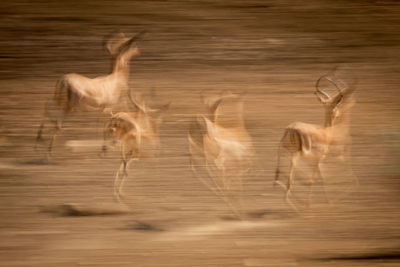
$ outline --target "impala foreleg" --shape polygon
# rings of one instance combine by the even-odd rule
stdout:
[[[114,185],[114,196],[118,202],[122,202],[120,200],[120,187],[121,181],[120,174],[124,167],[124,161],[122,161],[118,170],[115,176]],[[124,175],[123,173],[122,175]]]
[[[214,185],[220,196],[224,196],[224,192],[219,183],[212,170],[210,169],[212,168],[209,163],[207,159],[206,158],[205,163],[207,172],[212,181],[213,181]]]
[[[319,163],[317,163],[316,170],[316,172],[321,181],[323,189],[323,193],[325,198],[328,204],[329,202],[330,204],[330,201],[327,195],[325,183],[325,180],[321,172],[320,168]]]
[[[312,198],[313,187],[315,180],[314,182],[314,177],[317,172],[317,171],[319,164],[320,163],[316,163],[316,164],[313,171],[312,175],[309,180],[309,185],[308,200],[308,204],[307,202],[308,207],[310,206]]]
[[[195,177],[201,182],[211,191],[218,197],[223,198],[223,194],[220,189],[219,187],[210,185],[210,183],[205,179],[199,175],[194,163],[193,156],[191,156],[190,159],[190,163],[191,169]],[[210,174],[208,169],[207,168],[207,173],[210,179],[212,179],[214,183],[215,182],[213,177]]]
[[[281,153],[281,149],[282,147],[280,143],[277,155],[277,165],[275,173],[274,186],[277,185],[281,186],[284,190],[288,190],[287,189],[286,185],[279,180],[280,170],[280,163]]]

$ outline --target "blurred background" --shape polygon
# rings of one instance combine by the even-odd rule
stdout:
[[[360,0],[170,1],[16,1],[0,2],[0,266],[310,266],[396,266],[400,263],[399,183],[400,165],[400,70],[400,4],[393,0]],[[62,134],[57,137],[51,162],[44,162],[45,149],[33,150],[37,129],[43,118],[44,104],[54,94],[56,80],[63,74],[74,72],[92,77],[108,74],[111,60],[102,46],[104,36],[118,29],[129,35],[144,30],[148,32],[138,44],[142,54],[131,62],[130,88],[159,102],[173,101],[160,129],[162,148],[160,157],[132,163],[124,190],[129,211],[119,208],[112,195],[114,175],[120,163],[118,149],[111,151],[103,158],[97,157],[101,146],[89,145],[103,139],[96,112],[77,113],[66,121]],[[329,206],[322,197],[320,184],[316,184],[311,208],[296,215],[285,202],[283,189],[273,186],[278,143],[286,126],[295,121],[323,124],[325,111],[314,95],[316,80],[336,66],[342,68],[348,77],[357,79],[356,103],[351,112],[351,157],[344,166],[327,161],[325,169],[328,196],[338,200]],[[245,92],[245,121],[256,151],[257,165],[244,181],[245,220],[233,220],[228,206],[194,178],[190,170],[186,135],[192,116],[205,111],[199,93],[210,95],[223,91]],[[69,212],[71,203],[99,211],[91,213]],[[294,193],[302,200],[304,185],[295,183]],[[354,187],[351,180],[358,177],[361,186]],[[283,178],[289,170],[283,166]],[[73,141],[80,146],[68,146]]]

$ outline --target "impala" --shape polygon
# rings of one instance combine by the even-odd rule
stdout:
[[[139,54],[139,50],[136,45],[136,42],[143,33],[142,32],[130,38],[125,37],[122,33],[115,35],[104,44],[106,48],[112,56],[112,71],[108,75],[91,78],[78,74],[73,73],[64,75],[57,81],[55,93],[53,97],[45,106],[45,118],[39,128],[35,144],[42,139],[42,134],[46,118],[54,125],[54,131],[48,147],[48,155],[50,155],[56,135],[62,127],[63,122],[66,116],[77,110],[85,111],[86,110],[96,110],[104,112],[106,108],[110,108],[119,102],[121,95],[128,91],[128,80],[130,71],[129,64],[131,58]]]
[[[135,99],[130,98],[136,110],[135,112],[120,112],[113,114],[105,129],[105,138],[110,137],[120,142],[121,152],[121,163],[115,177],[114,186],[114,194],[119,203],[121,200],[123,183],[125,178],[128,176],[127,170],[132,160],[137,160],[154,156],[160,149],[159,126],[162,121],[162,114],[169,108],[169,104],[165,105],[158,109],[151,109],[141,100],[138,94]]]
[[[283,187],[286,191],[286,201],[296,210],[298,210],[290,199],[291,189],[299,159],[303,159],[312,163],[314,167],[313,173],[310,179],[310,185],[308,195],[308,204],[310,204],[315,175],[321,180],[323,187],[323,191],[328,202],[323,177],[320,168],[321,163],[329,154],[343,159],[350,143],[349,124],[350,115],[349,112],[355,101],[353,97],[353,93],[355,89],[355,84],[348,85],[336,77],[334,73],[332,75],[328,74],[319,78],[316,84],[316,96],[323,105],[325,109],[325,125],[323,126],[300,122],[295,122],[288,125],[279,144],[278,153],[278,160],[274,183]],[[279,180],[280,168],[280,160],[282,152],[290,156],[290,168],[289,177],[286,185]],[[322,79],[325,79],[335,86],[337,92],[333,97],[318,87]]]
[[[242,180],[245,173],[250,167],[252,162],[252,157],[254,153],[251,138],[245,127],[243,116],[243,102],[241,96],[228,92],[224,92],[220,96],[207,99],[203,98],[203,102],[207,105],[209,113],[208,116],[202,115],[197,115],[197,120],[193,122],[189,130],[188,139],[190,155],[190,162],[192,170],[198,179],[203,183],[218,196],[224,199],[236,213],[236,209],[231,204],[232,194],[232,190],[237,185],[238,192],[242,194]],[[194,163],[196,159],[202,160],[206,169],[210,179],[203,179],[198,173]]]

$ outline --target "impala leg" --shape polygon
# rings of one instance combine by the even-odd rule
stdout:
[[[217,189],[210,185],[211,184],[199,175],[194,164],[194,162],[193,157],[190,157],[189,161],[190,161],[191,170],[198,180],[199,180],[218,197],[221,197],[221,195],[219,191],[217,191]]]
[[[224,195],[224,193],[217,181],[215,176],[214,176],[210,166],[208,160],[205,161],[206,167],[206,169],[209,176],[213,182],[215,186],[217,192],[222,196]]]
[[[236,194],[239,192],[232,191],[233,174],[231,172],[227,178],[226,168],[225,165],[221,171],[221,175],[224,183],[223,196],[224,201],[225,201],[232,211],[238,218],[242,219],[242,204],[240,200],[240,194]]]
[[[50,103],[48,100],[44,106],[44,111],[45,111],[43,116],[43,120],[38,129],[35,145],[35,150],[37,150],[37,146],[39,141],[43,141],[43,140],[42,136],[44,127],[46,122],[48,118],[48,114],[49,104]]]
[[[49,158],[51,157],[52,153],[53,146],[57,135],[61,129],[61,127],[59,121],[57,120],[55,124],[55,127],[54,132],[52,136],[48,146],[47,153],[46,157]]]
[[[99,138],[102,134],[103,137],[103,144],[101,148],[100,157],[104,157],[107,150],[106,141],[107,133],[106,135],[107,120],[103,117],[104,111],[104,106],[103,108],[103,112],[99,114],[98,118],[97,119],[97,123],[98,129],[103,129],[101,130],[99,130],[98,134]],[[101,126],[103,127],[98,127]],[[102,131],[102,133],[100,132]]]
[[[48,160],[51,156],[53,147],[56,137],[62,129],[62,126],[66,117],[67,117],[67,113],[65,112],[63,112],[61,116],[56,119],[54,127],[54,132],[50,141],[48,148],[47,154],[46,156]]]
[[[280,186],[284,185],[279,181],[280,169],[280,147],[279,147],[277,155],[277,165],[275,173],[274,186],[277,184],[282,185]]]
[[[299,211],[298,210],[291,200],[290,197],[292,184],[294,179],[296,164],[297,166],[298,155],[294,155],[291,160],[290,171],[290,172],[286,188],[287,188],[286,195],[286,201],[295,211]]]
[[[118,202],[122,202],[120,200],[119,190],[121,181],[120,180],[120,174],[124,167],[124,161],[122,161],[118,170],[115,176],[114,185],[114,196]]]
[[[237,174],[237,201],[239,208],[239,210],[242,212],[244,210],[243,197],[244,190],[243,185],[243,179],[244,173],[248,172],[246,171],[239,171]]]
[[[312,194],[314,182],[314,178],[316,171],[317,173],[318,163],[316,163],[316,167],[315,165],[311,178],[310,176],[309,184],[308,201],[307,206],[310,207],[311,202],[312,198]]]
[[[320,168],[319,163],[317,163],[316,170],[317,174],[321,181],[323,189],[324,196],[328,204],[329,202],[330,204],[330,199],[329,201],[326,190],[325,181],[323,176],[322,175]]]
[[[42,141],[43,139],[42,137],[44,125],[45,125],[45,121],[43,121],[40,125],[38,129],[36,140],[35,144],[34,149],[37,150],[38,142]]]
[[[124,160],[122,163],[122,175],[117,186],[117,195],[119,202],[121,199],[122,195],[122,191],[123,185],[125,178],[127,175],[127,170],[126,172],[128,161]]]
[[[122,192],[123,184],[125,180],[125,176],[126,178],[128,176],[127,169],[129,166],[130,161],[131,163],[132,157],[131,159],[132,153],[130,152],[126,154],[125,154],[123,149],[123,156],[124,154],[122,161],[119,171],[119,174],[122,170],[122,177],[121,175],[116,186],[116,195],[119,202],[120,202],[122,196]]]
[[[99,153],[99,157],[103,158],[103,156],[104,158],[106,153],[108,149],[108,148],[106,144],[107,134],[107,129],[108,125],[106,121],[105,120],[103,127],[103,144],[100,152]]]
[[[128,175],[127,169],[128,169],[130,164],[133,159],[128,159],[125,163],[123,167],[123,175],[120,181],[118,190],[118,194],[121,198],[122,194],[123,196],[122,191],[123,185],[125,181],[125,179]]]
[[[277,185],[281,186],[286,192],[288,189],[286,185],[282,182],[279,180],[280,170],[280,151],[278,151],[278,155],[277,166],[275,173],[274,186]]]

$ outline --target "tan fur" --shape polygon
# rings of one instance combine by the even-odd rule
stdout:
[[[139,34],[127,39],[124,34],[120,34],[108,42],[106,46],[112,57],[112,70],[110,74],[93,78],[74,73],[64,75],[57,81],[54,96],[47,104],[45,110],[45,117],[55,124],[55,129],[48,148],[48,154],[51,153],[54,140],[56,135],[61,128],[64,120],[67,115],[77,110],[93,110],[104,111],[107,107],[112,107],[118,103],[123,92],[128,91],[129,63],[130,59],[140,53],[134,42],[138,39]],[[41,140],[44,122],[39,127],[36,141]]]
[[[304,159],[313,163],[315,167],[313,175],[310,180],[309,203],[311,199],[312,185],[314,182],[314,175],[317,175],[323,184],[325,182],[320,170],[320,164],[328,154],[343,158],[350,142],[349,127],[349,111],[354,102],[352,95],[355,88],[354,85],[343,88],[338,88],[337,96],[331,97],[326,93],[318,89],[318,81],[316,94],[318,98],[325,107],[325,126],[321,126],[302,122],[296,122],[292,123],[286,128],[283,136],[280,142],[278,152],[278,165],[276,170],[275,183],[281,185],[286,191],[286,201],[295,209],[297,209],[290,199],[291,186],[294,178],[296,166],[299,159]],[[290,155],[291,159],[291,163],[289,177],[286,185],[279,180],[280,169],[280,158],[282,152]],[[344,83],[335,77],[328,77],[330,82],[343,85]]]
[[[135,159],[140,159],[152,157],[159,152],[160,147],[159,126],[162,121],[162,115],[169,106],[165,106],[160,109],[149,109],[146,104],[137,99],[133,101],[136,106],[136,111],[127,113],[125,112],[120,112],[112,116],[106,128],[105,136],[113,138],[120,142],[121,150],[121,165],[115,176],[114,191],[115,197],[119,202],[121,199],[123,182],[125,177],[128,175],[127,170],[131,161]]]
[[[251,138],[245,127],[243,117],[243,102],[240,96],[229,92],[224,92],[219,97],[203,98],[203,102],[208,106],[209,116],[198,115],[197,120],[193,123],[188,135],[189,149],[191,160],[191,166],[196,175],[208,188],[228,202],[230,201],[233,184],[237,185],[239,190],[242,190],[242,181],[244,173],[250,168],[253,154],[254,152]],[[214,185],[212,185],[204,179],[198,176],[194,161],[197,158],[203,159],[205,166]]]

